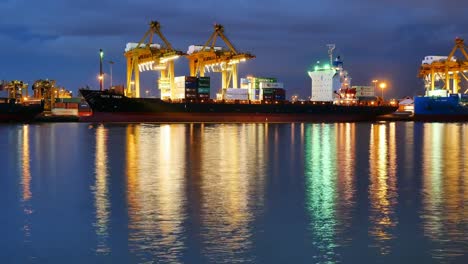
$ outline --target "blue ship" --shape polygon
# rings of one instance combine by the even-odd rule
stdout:
[[[435,56],[431,55],[424,58],[421,64],[418,77],[424,80],[425,86],[425,97],[414,97],[414,116],[415,120],[430,121],[468,121],[468,94],[461,93],[463,79],[468,80],[464,73],[468,72],[468,54],[465,48],[464,40],[457,37],[455,40],[455,45],[448,56]],[[462,56],[458,58],[454,56],[457,50],[461,51]]]
[[[468,94],[450,94],[449,96],[443,97],[436,97],[438,96],[431,97],[427,96],[423,97],[414,97],[414,116],[415,120],[424,121],[438,121],[442,122],[447,121],[468,121]]]

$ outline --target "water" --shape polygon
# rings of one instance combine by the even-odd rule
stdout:
[[[0,263],[363,263],[468,263],[468,124],[404,123],[284,124],[152,124],[108,125],[72,124],[0,125],[0,156],[2,160],[0,183]]]

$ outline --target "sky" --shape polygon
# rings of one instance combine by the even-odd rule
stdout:
[[[467,38],[468,18],[464,2],[451,0],[440,1],[430,0],[332,0],[326,1],[304,0],[221,0],[175,1],[143,0],[122,1],[118,0],[81,0],[77,1],[61,0],[0,0],[0,57],[2,62],[0,80],[21,80],[31,83],[38,79],[55,79],[58,85],[74,91],[83,86],[99,87],[97,76],[99,72],[99,48],[104,50],[105,62],[113,61],[113,84],[125,84],[126,63],[123,53],[127,42],[138,42],[147,30],[150,20],[161,22],[161,30],[174,48],[186,52],[190,44],[204,44],[211,34],[215,23],[224,25],[226,35],[238,50],[252,53],[257,57],[239,66],[239,77],[249,75],[278,78],[285,86],[288,96],[295,94],[305,98],[311,94],[311,81],[306,71],[317,62],[328,60],[327,44],[334,43],[336,47],[334,54],[344,59],[344,66],[352,78],[352,85],[370,85],[373,79],[385,80],[389,85],[385,92],[385,97],[400,98],[423,93],[423,83],[416,76],[423,57],[429,55],[448,55],[454,45],[455,37]],[[143,72],[142,76],[142,88],[156,93],[157,72]],[[176,76],[188,75],[188,62],[184,57],[176,62]],[[212,88],[220,88],[219,76],[212,75]],[[104,73],[110,74],[110,63],[104,63]],[[110,78],[106,78],[105,86],[109,85]]]

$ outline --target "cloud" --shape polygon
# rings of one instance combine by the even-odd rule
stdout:
[[[384,75],[394,80],[395,90],[388,92],[400,96],[410,93],[409,87],[420,85],[415,75],[422,57],[429,54],[446,54],[451,50],[455,36],[467,37],[465,26],[468,21],[458,1],[417,0],[413,1],[391,0],[373,1],[369,0],[347,1],[342,0],[318,1],[283,0],[273,1],[260,0],[254,1],[196,1],[180,0],[171,2],[148,0],[125,1],[109,0],[92,1],[88,0],[73,1],[67,0],[62,1],[50,0],[36,1],[16,0],[1,2],[0,31],[0,56],[11,61],[13,66],[4,70],[2,78],[20,73],[13,67],[26,68],[45,64],[61,67],[57,72],[57,79],[62,79],[71,87],[78,87],[82,81],[94,82],[96,53],[99,48],[103,48],[108,58],[118,61],[115,66],[115,79],[123,79],[125,75],[125,62],[123,51],[126,42],[138,42],[148,28],[149,21],[156,20],[161,22],[163,33],[176,48],[185,51],[190,44],[203,44],[212,33],[214,22],[225,25],[226,34],[239,51],[252,51],[258,58],[241,67],[241,74],[274,74],[288,86],[300,90],[305,97],[310,91],[310,81],[306,73],[307,68],[316,61],[327,59],[326,44],[333,43],[337,44],[336,54],[342,55],[355,84],[365,84],[378,75]],[[185,74],[187,66],[178,65],[177,69],[183,69],[179,74]],[[37,76],[23,71],[26,80]]]

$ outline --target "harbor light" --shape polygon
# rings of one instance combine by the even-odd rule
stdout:
[[[100,91],[103,91],[103,59],[104,53],[102,49],[99,50],[100,62],[100,66],[99,77]]]
[[[381,82],[379,85],[380,89],[381,87],[382,93],[382,100],[384,100],[383,92],[384,90],[387,86],[388,85],[384,82]]]

